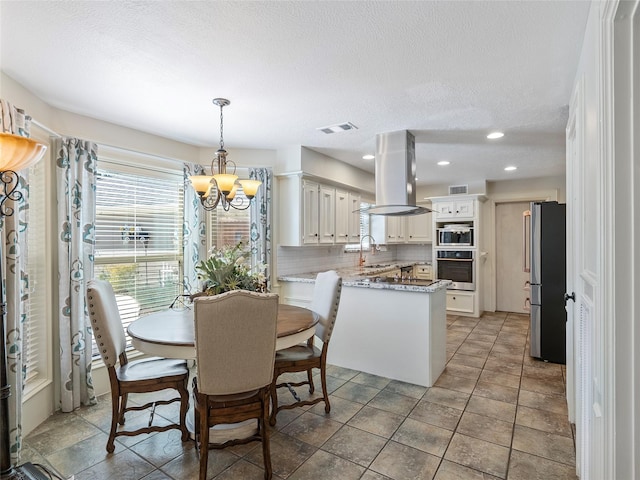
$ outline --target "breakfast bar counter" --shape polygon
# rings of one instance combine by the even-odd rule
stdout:
[[[337,271],[343,278],[343,286],[339,310],[326,361],[330,364],[427,387],[431,387],[443,371],[446,363],[446,291],[449,281],[436,281],[402,280],[398,278],[384,276],[384,272]],[[309,307],[316,273],[303,274],[279,277],[281,302]]]

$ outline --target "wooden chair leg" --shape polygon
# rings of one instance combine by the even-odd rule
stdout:
[[[186,415],[188,410],[189,402],[188,382],[188,378],[183,382],[179,384],[177,388],[181,398],[180,405],[180,417],[179,421],[182,434],[181,441],[186,442],[189,438],[189,432],[186,425]]]
[[[274,378],[271,387],[270,391],[271,399],[271,413],[270,417],[269,422],[271,426],[275,426],[278,409],[277,386],[276,388],[277,380],[278,376],[274,374]]]
[[[208,461],[209,451],[209,437],[208,414],[208,405],[205,404],[204,408],[205,412],[200,412],[200,425],[195,428],[200,428],[200,455],[199,476],[199,480],[206,480],[207,478]]]
[[[269,430],[267,419],[269,415],[269,395],[267,391],[264,396],[263,403],[263,414],[259,421],[259,425],[263,450],[263,461],[265,470],[265,474],[264,476],[265,480],[272,480],[272,467],[270,455],[270,447]]]
[[[200,417],[198,408],[194,404],[194,438],[196,451],[199,455],[201,454],[200,441]]]
[[[326,365],[322,364],[324,365],[321,365],[321,380],[324,399],[325,405],[325,413],[329,413],[331,408],[329,400],[326,378]]]
[[[117,427],[120,414],[120,398],[117,392],[115,393],[112,391],[111,399],[112,403],[112,415],[110,431],[106,449],[108,453],[113,453],[115,446],[114,444]]]
[[[307,370],[307,375],[309,386],[309,393],[312,394],[314,393],[315,389],[315,387],[312,376],[312,369],[308,369],[310,370]]]
[[[124,393],[122,396],[120,403],[120,409],[118,417],[118,422],[121,426],[125,424],[125,414],[128,398],[128,394]]]

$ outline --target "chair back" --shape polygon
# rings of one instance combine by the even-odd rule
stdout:
[[[194,312],[198,389],[200,393],[210,395],[223,395],[247,392],[269,385],[272,381],[274,366],[277,329],[278,295],[238,290],[234,290],[214,296],[199,297],[194,300]]]
[[[316,328],[316,334],[323,343],[328,343],[332,333],[337,315],[340,300],[342,285],[342,279],[334,270],[319,273],[316,278],[311,306],[311,310],[318,314],[320,318]]]
[[[89,315],[96,343],[103,361],[107,367],[114,367],[118,361],[120,354],[124,352],[126,347],[126,341],[115,293],[110,283],[103,280],[90,280],[87,284],[87,297],[89,309]]]

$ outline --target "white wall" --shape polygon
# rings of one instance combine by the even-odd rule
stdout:
[[[301,150],[301,169],[307,174],[323,178],[329,182],[337,183],[350,189],[364,192],[373,193],[375,189],[375,184],[374,175],[307,148],[303,147]]]

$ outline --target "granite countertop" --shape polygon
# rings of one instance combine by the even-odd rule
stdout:
[[[442,289],[446,289],[451,282],[450,280],[402,280],[391,277],[387,277],[384,273],[401,268],[418,264],[423,264],[420,262],[398,262],[384,265],[336,269],[337,273],[343,278],[343,286],[367,288],[385,290],[395,290],[432,293]],[[308,272],[304,273],[279,276],[277,280],[285,282],[291,282],[314,283],[318,272]]]

